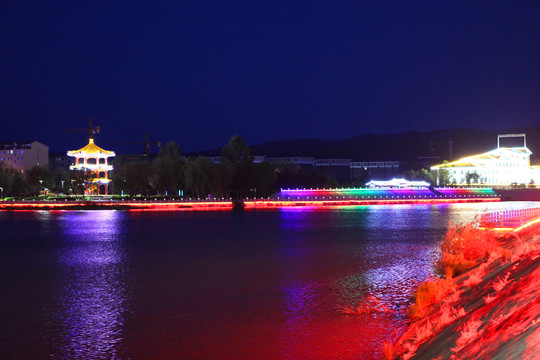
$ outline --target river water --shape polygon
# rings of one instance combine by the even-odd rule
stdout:
[[[380,344],[406,327],[406,316],[399,312],[346,315],[340,311],[341,307],[357,307],[371,297],[395,311],[407,304],[416,284],[432,274],[432,263],[438,254],[438,245],[449,224],[471,221],[479,213],[501,209],[531,207],[539,203],[480,203],[476,204],[366,206],[321,209],[291,208],[266,211],[221,212],[56,211],[0,212],[0,359],[380,359]]]

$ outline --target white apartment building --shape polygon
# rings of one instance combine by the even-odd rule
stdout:
[[[507,186],[515,183],[520,184],[528,184],[532,181],[536,184],[540,184],[540,169],[536,166],[530,166],[530,155],[533,153],[526,147],[525,134],[511,135],[499,135],[499,137],[519,137],[523,136],[525,144],[521,147],[498,147],[497,149],[484,153],[463,158],[456,161],[437,165],[430,168],[437,172],[443,169],[448,170],[453,184],[460,185],[467,185],[466,177],[468,173],[475,173],[479,175],[479,183],[491,186]]]
[[[31,142],[12,142],[0,143],[0,162],[3,162],[5,166],[9,167],[22,172],[28,171],[35,166],[48,166],[49,160],[49,147],[37,141],[33,141]]]

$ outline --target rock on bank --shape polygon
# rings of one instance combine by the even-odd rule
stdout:
[[[399,339],[391,351],[387,351],[386,358],[408,359],[540,359],[540,235],[537,228],[532,233],[511,237],[505,247],[510,251],[504,256],[487,262],[454,279],[455,285],[439,304],[432,307],[426,316],[412,323],[408,329]]]

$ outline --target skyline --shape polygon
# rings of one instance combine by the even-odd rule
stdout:
[[[36,4],[30,9],[22,3],[4,3],[0,5],[0,43],[8,55],[1,58],[2,72],[0,111],[3,127],[0,141],[34,139],[45,142],[55,151],[78,146],[85,140],[82,134],[66,134],[65,129],[87,127],[89,117],[102,128],[97,140],[99,144],[142,141],[145,131],[151,141],[175,141],[187,152],[222,147],[232,135],[240,134],[249,145],[295,138],[315,138],[338,140],[369,133],[383,134],[467,127],[484,129],[537,126],[540,113],[540,56],[538,22],[540,3],[460,2],[435,4],[427,2],[418,7],[394,1],[372,4],[318,2],[308,5],[300,3],[257,4],[241,1],[229,4],[213,1],[149,4],[138,2],[102,5],[77,3],[48,5]]]

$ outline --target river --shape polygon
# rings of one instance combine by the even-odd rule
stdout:
[[[120,211],[0,211],[0,289],[0,359],[11,359],[375,359],[380,358],[380,344],[406,327],[406,316],[399,312],[346,315],[340,311],[341,307],[357,307],[371,297],[395,311],[407,304],[416,284],[432,274],[432,262],[438,255],[438,246],[449,224],[471,221],[479,213],[501,209],[532,207],[540,204],[508,202],[434,205],[382,205],[315,209],[291,208],[262,211],[216,212]]]

